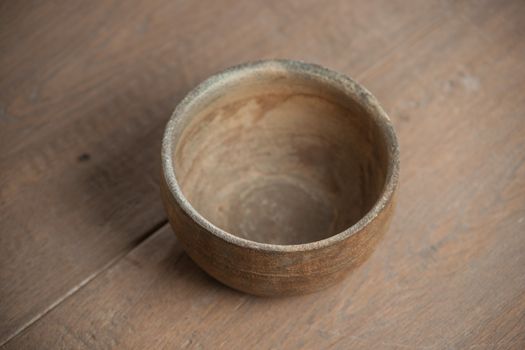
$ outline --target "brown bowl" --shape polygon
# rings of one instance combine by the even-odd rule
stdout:
[[[371,94],[352,79],[316,65],[286,60],[270,60],[236,66],[211,77],[189,93],[177,107],[167,125],[162,146],[162,197],[172,226],[187,254],[205,271],[223,283],[244,292],[260,295],[282,295],[312,292],[332,285],[367,258],[386,230],[392,213],[394,193],[398,179],[399,151],[394,129],[388,117]]]

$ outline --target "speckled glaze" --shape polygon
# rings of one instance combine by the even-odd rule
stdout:
[[[171,225],[188,255],[207,273],[227,285],[245,292],[258,295],[286,295],[313,292],[330,286],[340,280],[350,271],[366,260],[387,229],[393,211],[395,190],[398,181],[399,165],[399,148],[393,127],[388,117],[377,101],[366,89],[350,78],[317,65],[287,60],[271,60],[250,63],[233,67],[211,77],[192,90],[176,108],[166,127],[162,147],[162,169],[161,194]],[[384,173],[384,185],[370,209],[349,227],[324,239],[298,244],[273,244],[247,239],[220,228],[196,210],[181,188],[176,167],[177,145],[193,117],[196,108],[203,108],[227,96],[230,88],[235,85],[262,77],[272,73],[284,81],[289,77],[299,77],[310,84],[328,87],[358,106],[378,131],[385,145],[385,158],[387,162]]]

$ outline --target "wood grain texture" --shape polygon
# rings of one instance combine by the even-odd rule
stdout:
[[[348,64],[357,72],[378,61],[416,28],[427,28],[439,20],[441,4],[417,4],[408,12],[392,1],[381,2],[390,12],[376,12],[374,6],[361,5],[358,13],[350,2],[336,1],[330,7],[311,1],[286,2],[274,1],[258,5],[232,1],[210,2],[204,5],[188,1],[91,1],[87,3],[64,1],[31,3],[25,2],[2,2],[0,12],[0,222],[2,233],[0,237],[0,344],[32,322],[114,260],[140,242],[147,232],[166,220],[158,194],[158,178],[160,138],[164,126],[176,103],[189,88],[213,72],[242,61],[279,56],[324,62],[338,69]],[[362,13],[368,14],[388,30],[368,30]],[[315,28],[324,23],[322,33]]]
[[[195,348],[423,348],[522,349],[525,345],[525,69],[525,3],[518,1],[406,2],[402,1],[354,2],[342,1],[320,2],[217,3],[138,1],[43,2],[29,5],[19,1],[0,3],[0,342],[7,348],[137,348],[165,346]],[[220,69],[242,61],[267,57],[286,57],[317,62],[356,77],[377,96],[391,116],[399,134],[403,163],[397,210],[392,227],[370,259],[341,284],[321,293],[295,298],[261,299],[234,292],[205,276],[186,256],[167,227],[142,242],[165,219],[158,193],[158,155],[161,130],[177,100],[199,80]]]

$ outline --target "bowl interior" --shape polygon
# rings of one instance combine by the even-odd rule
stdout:
[[[174,142],[172,157],[176,179],[183,193],[195,210],[214,225],[234,235],[257,242],[279,244],[301,244],[320,240],[336,234],[350,227],[365,215],[380,198],[385,183],[389,159],[387,142],[379,121],[357,102],[357,98],[343,92],[328,81],[297,72],[268,69],[218,80],[190,103],[182,115]]]

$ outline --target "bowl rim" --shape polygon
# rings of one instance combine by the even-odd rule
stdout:
[[[205,230],[218,238],[236,246],[269,252],[293,252],[314,250],[330,246],[342,241],[359,232],[368,225],[382,212],[392,199],[398,183],[399,173],[399,146],[393,124],[374,96],[365,88],[352,78],[316,64],[301,61],[285,59],[269,59],[249,62],[233,66],[211,76],[192,89],[177,105],[166,126],[162,142],[161,158],[163,176],[168,189],[178,205],[191,220]],[[234,82],[251,74],[263,74],[269,70],[298,73],[328,84],[336,88],[357,102],[368,114],[374,118],[386,141],[388,150],[388,162],[386,180],[379,198],[372,207],[360,220],[344,230],[321,240],[301,244],[285,245],[258,242],[239,237],[216,226],[198,212],[184,195],[177,181],[172,155],[184,128],[181,122],[183,115],[189,110],[193,103],[214,89],[219,88],[222,84]]]

